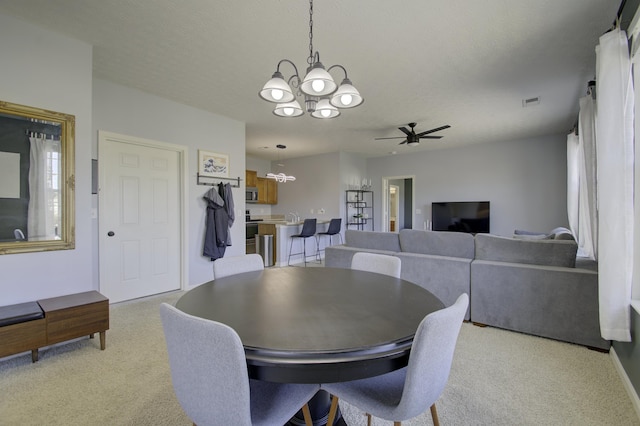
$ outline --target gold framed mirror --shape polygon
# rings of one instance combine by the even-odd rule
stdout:
[[[75,116],[67,114],[0,101],[0,254],[10,254],[43,251],[75,249],[75,163],[74,154]]]

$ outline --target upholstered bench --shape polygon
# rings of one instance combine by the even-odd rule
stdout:
[[[37,302],[27,302],[18,304],[0,307],[0,357],[2,357],[26,351],[31,350],[32,354],[32,362],[38,361],[38,348],[47,345],[47,328],[44,313]]]
[[[109,299],[96,291],[84,292],[24,303],[0,307],[0,358],[26,351],[32,350],[32,362],[38,361],[38,348],[88,335],[92,339],[95,333],[100,333],[100,347],[103,351],[106,346],[106,332],[109,328]]]

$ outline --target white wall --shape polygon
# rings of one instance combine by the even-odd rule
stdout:
[[[272,213],[277,214],[286,214],[290,212],[297,212],[301,218],[316,218],[320,220],[328,220],[335,217],[340,217],[340,190],[341,186],[339,169],[340,153],[336,152],[281,161],[285,168],[278,169],[285,173],[296,177],[296,181],[278,184],[278,204],[272,207]],[[325,209],[325,214],[319,214],[318,209]],[[275,161],[272,166],[276,167]]]
[[[20,20],[0,14],[0,100],[71,114],[75,116],[76,224],[75,250],[5,255],[0,256],[0,268],[2,275],[0,282],[0,306],[89,290],[93,289],[92,276],[92,260],[90,162],[91,156],[92,46],[39,28]]]
[[[446,201],[491,201],[491,232],[500,235],[512,235],[515,228],[544,232],[559,226],[568,226],[566,207],[566,136],[559,135],[532,139],[489,144],[369,159],[367,163],[367,174],[371,177],[375,193],[375,229],[381,229],[381,182],[383,177],[394,176],[415,175],[414,187],[415,195],[414,209],[420,209],[423,214],[416,214],[414,228],[422,229],[424,220],[431,218],[431,203]]]
[[[225,256],[245,254],[245,235],[244,220],[245,202],[244,198],[245,176],[245,126],[243,122],[236,121],[103,80],[95,79],[93,86],[94,99],[93,106],[93,138],[94,156],[97,151],[97,131],[103,130],[163,142],[187,146],[189,167],[188,176],[188,273],[190,286],[203,283],[213,278],[211,260],[201,255],[202,251],[205,227],[206,204],[201,197],[212,187],[196,185],[197,161],[198,149],[202,149],[222,153],[229,155],[230,177],[242,177],[241,188],[233,188],[234,204],[237,220],[232,229],[232,246],[227,248]],[[99,268],[95,264],[94,281],[99,275]],[[97,250],[97,227],[94,227],[96,242],[93,249]]]

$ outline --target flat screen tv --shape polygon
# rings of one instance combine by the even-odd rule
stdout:
[[[432,230],[437,231],[446,231],[474,233],[490,233],[490,201],[468,202],[436,202],[432,203]]]

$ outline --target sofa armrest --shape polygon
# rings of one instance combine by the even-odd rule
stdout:
[[[601,338],[599,320],[598,277],[597,272],[584,269],[553,266],[546,266],[479,260],[474,260],[471,265],[471,320],[474,322],[597,348],[608,349],[611,343]]]

